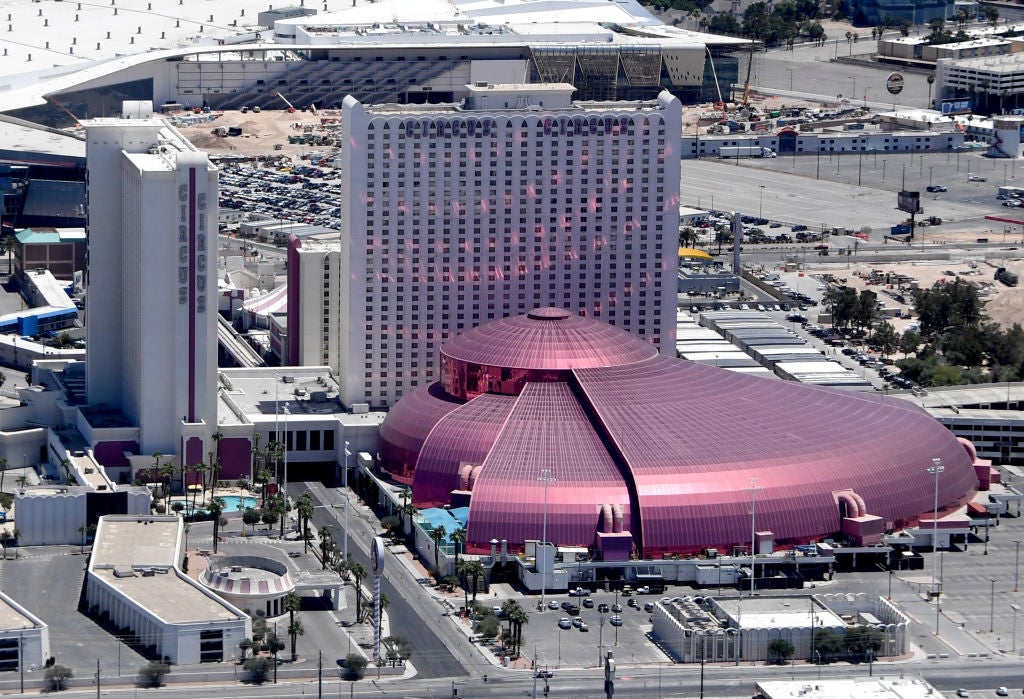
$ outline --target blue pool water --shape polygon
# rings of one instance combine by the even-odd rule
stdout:
[[[225,503],[224,513],[227,513],[240,511],[246,508],[255,507],[257,504],[257,499],[253,497],[247,497],[231,495],[219,496]],[[180,503],[188,509],[192,502],[181,499],[176,499],[171,501],[172,506],[176,503]],[[198,507],[199,511],[205,508]]]

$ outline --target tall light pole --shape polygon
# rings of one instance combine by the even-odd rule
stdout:
[[[750,512],[751,516],[751,579],[750,592],[752,598],[754,596],[755,584],[756,546],[755,514],[756,512],[756,492],[761,489],[757,484],[757,478],[751,476],[750,481],[751,485],[746,489],[751,491],[751,508]]]
[[[763,196],[765,185],[761,184],[759,187],[759,219],[763,217]]]
[[[991,580],[990,609],[990,628],[989,632],[992,633],[994,632],[994,606],[995,588],[995,584],[999,579],[992,577]]]
[[[1011,604],[1010,606],[1013,612],[1012,640],[1012,644],[1011,653],[1015,655],[1017,654],[1016,637],[1016,630],[1017,614],[1020,610],[1020,607],[1016,604]]]
[[[538,478],[538,482],[542,483],[544,491],[543,500],[542,531],[542,540],[541,545],[546,551],[547,543],[547,518],[548,496],[548,487],[557,481],[552,475],[551,469],[542,469]],[[541,602],[539,611],[544,612],[546,607],[545,601],[546,585],[546,567],[545,571],[541,573]],[[535,558],[539,563],[539,556]]]
[[[934,601],[936,605],[936,623],[935,634],[939,636],[939,624],[940,614],[939,595],[937,573],[938,551],[938,509],[939,475],[945,470],[940,458],[934,458],[932,461],[933,465],[927,469],[929,473],[934,474],[934,495],[933,528],[932,588]]]
[[[350,443],[347,439],[344,443],[343,491],[345,516],[344,526],[345,532],[343,540],[343,561],[348,562],[349,515],[349,504],[347,492],[347,472],[349,463],[350,449]]]
[[[793,89],[793,70],[790,68],[786,68],[786,69],[789,74],[789,89],[791,93]]]
[[[1020,553],[1020,546],[1022,542],[1021,540],[1014,540],[1015,546],[1015,582],[1014,593],[1019,592],[1019,575]]]
[[[284,457],[283,470],[283,484],[282,502],[284,506],[284,524],[286,531],[288,527],[288,513],[289,511],[288,502],[288,423],[289,407],[286,401],[283,407],[284,415],[284,428],[283,453]]]

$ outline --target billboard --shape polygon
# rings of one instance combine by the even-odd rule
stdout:
[[[941,104],[941,113],[944,115],[967,114],[971,113],[973,108],[973,103],[971,99],[951,99],[947,100],[943,100]]]
[[[920,204],[920,193],[917,191],[909,191],[903,190],[898,193],[898,201],[897,208],[902,211],[914,214],[923,213]]]

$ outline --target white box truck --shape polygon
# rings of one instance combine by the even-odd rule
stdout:
[[[719,154],[721,158],[776,158],[776,152],[764,146],[751,146],[724,146],[720,147]]]

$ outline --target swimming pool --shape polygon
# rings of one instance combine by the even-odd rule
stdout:
[[[255,507],[258,500],[254,497],[246,497],[234,495],[217,496],[225,502],[224,513],[238,512],[246,508]],[[186,508],[186,511],[190,509],[191,502],[183,499],[175,499],[171,501],[172,508],[175,503],[179,503]],[[199,511],[206,511],[201,502],[196,509]]]

